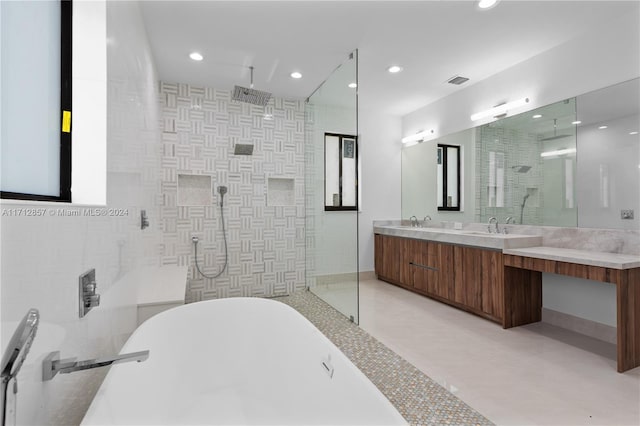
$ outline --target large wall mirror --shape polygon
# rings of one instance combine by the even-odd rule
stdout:
[[[403,149],[402,158],[402,217],[431,215],[435,220],[474,222],[486,222],[490,216],[515,224],[575,227],[638,229],[640,209],[640,100],[640,78],[622,83],[507,118]],[[444,211],[440,210],[443,185],[439,172],[438,154],[440,145],[459,145],[461,158],[460,197],[460,211]]]

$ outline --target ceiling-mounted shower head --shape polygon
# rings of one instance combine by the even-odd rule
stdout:
[[[524,173],[528,172],[531,168],[531,166],[525,165],[515,165],[517,166],[512,166],[512,170],[517,173]]]
[[[250,83],[250,88],[241,87],[236,85],[233,92],[232,96],[232,100],[248,103],[261,106],[266,106],[268,103],[272,95],[271,93],[264,91],[253,89],[253,76],[254,66],[249,66],[251,77]]]
[[[553,136],[547,137],[540,140],[544,142],[546,141],[550,141],[562,138],[572,136],[567,134],[562,134],[558,135],[557,132],[557,119],[554,119],[554,132]]]

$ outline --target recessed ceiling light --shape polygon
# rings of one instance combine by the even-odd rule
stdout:
[[[537,118],[541,118],[543,116],[540,114],[535,114],[537,115],[533,115],[532,118],[537,119]]]
[[[387,70],[388,72],[393,73],[397,73],[402,71],[403,69],[403,68],[397,65],[393,65],[387,68]]]
[[[295,71],[290,74],[291,77],[295,79],[299,79],[302,78],[302,74],[299,72]]]
[[[355,88],[357,87],[357,83],[351,83],[347,86],[350,88]]]
[[[574,121],[570,124],[574,125],[577,125],[583,123],[579,120],[575,120],[577,121]]]
[[[496,5],[497,4],[497,0],[479,0],[478,5],[479,8],[482,9],[488,9]]]
[[[630,135],[637,135],[638,133],[638,131],[633,131],[628,134]]]
[[[197,52],[191,52],[189,55],[190,58],[195,61],[202,61],[203,59],[203,55]]]
[[[598,129],[603,130],[603,129],[607,129],[609,127],[605,125],[602,126],[599,126]]]

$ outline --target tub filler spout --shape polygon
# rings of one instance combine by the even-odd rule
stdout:
[[[75,358],[72,358],[60,360],[60,351],[51,352],[43,361],[43,381],[47,381],[53,379],[58,372],[63,374],[90,369],[121,363],[133,361],[141,362],[146,360],[149,356],[149,350],[101,358],[82,361],[75,361]]]

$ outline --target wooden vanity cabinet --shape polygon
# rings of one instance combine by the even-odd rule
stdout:
[[[375,234],[374,247],[375,274],[382,280],[396,284],[401,284],[400,275],[402,247],[403,239],[379,234]]]
[[[453,246],[446,244],[410,239],[403,239],[403,247],[401,273],[401,282],[404,286],[424,294],[437,296],[449,300],[453,285]]]
[[[477,314],[497,322],[502,323],[504,305],[504,285],[502,255],[501,251],[462,246],[423,240],[375,234],[375,271],[380,279],[403,287],[407,289]]]
[[[455,246],[455,258],[456,262],[454,293],[454,301],[463,305],[476,313],[498,322],[502,321],[504,306],[504,279],[502,255],[501,251],[462,246]]]

